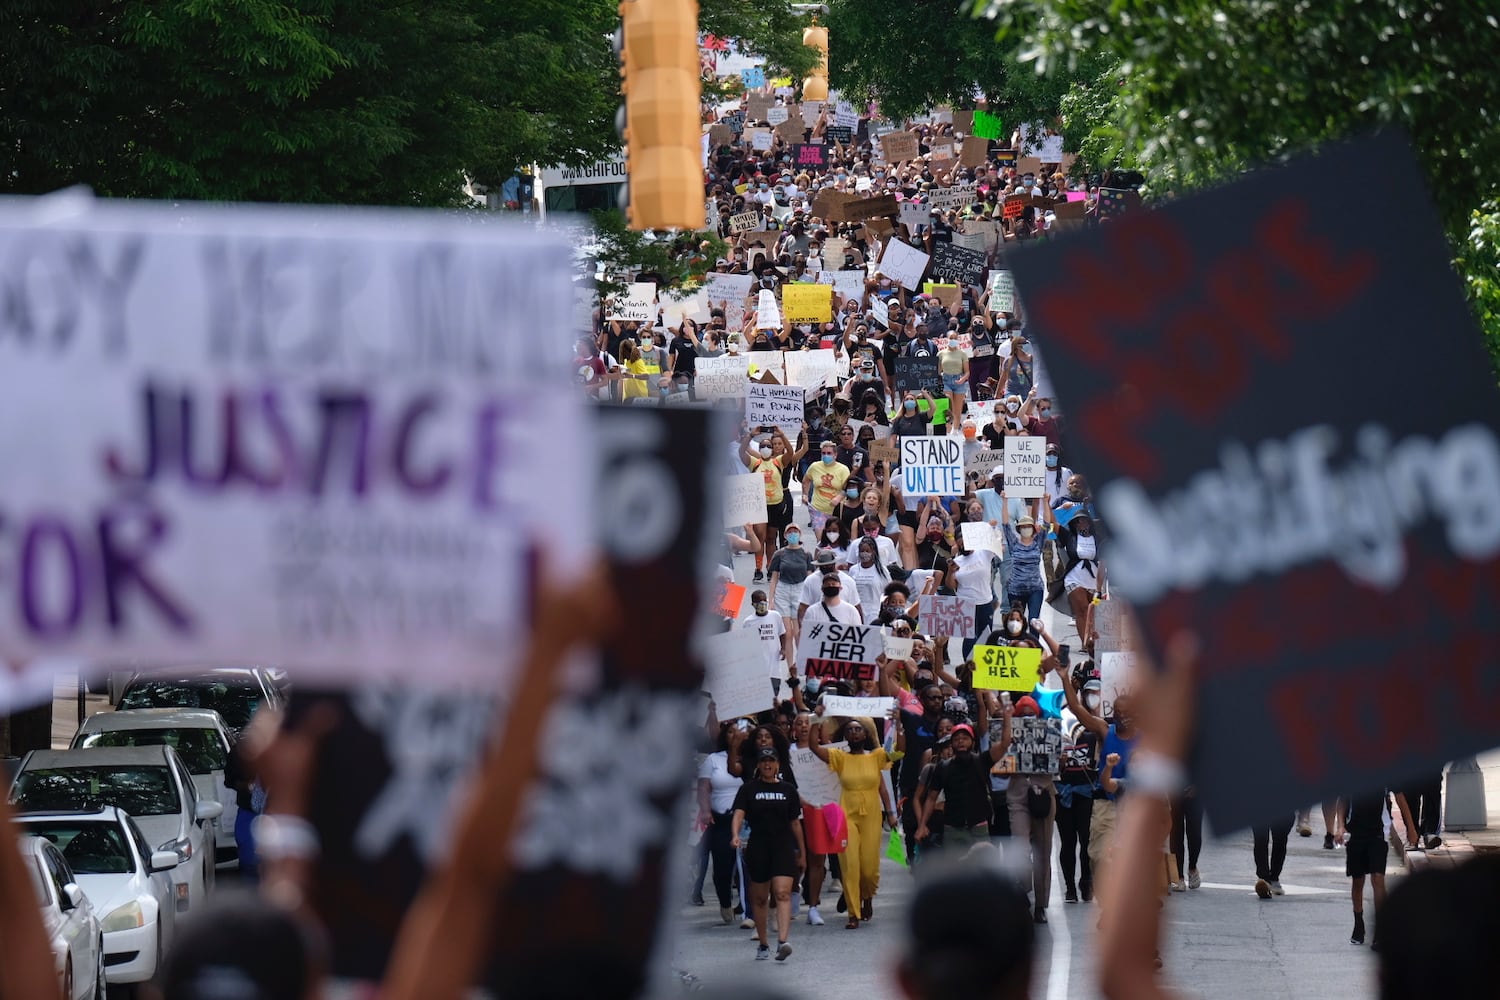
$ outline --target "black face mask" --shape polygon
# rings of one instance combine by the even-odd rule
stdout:
[[[831,598],[836,597],[840,594],[841,587],[837,586],[822,588],[822,593],[825,598]]]

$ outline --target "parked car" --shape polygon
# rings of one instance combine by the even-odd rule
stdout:
[[[137,824],[127,813],[111,805],[92,812],[67,812],[18,815],[16,822],[23,832],[44,839],[57,847],[94,909],[102,930],[104,975],[109,984],[128,984],[149,981],[155,974],[174,937],[176,913],[175,892],[170,874],[179,864],[176,852],[153,850]]]
[[[72,747],[79,748],[166,745],[176,750],[191,774],[199,799],[220,802],[224,811],[215,822],[215,858],[219,869],[237,867],[238,855],[234,832],[237,812],[236,795],[226,785],[226,773],[232,738],[221,716],[212,709],[161,708],[157,709],[133,709],[98,713],[88,718],[73,738]]]
[[[263,706],[279,710],[285,703],[280,689],[267,671],[259,668],[218,668],[182,673],[141,673],[131,678],[122,692],[117,705],[119,710],[175,707],[211,709],[218,712],[236,740],[249,724],[256,711]]]
[[[46,839],[35,837],[20,837],[19,844],[23,864],[31,878],[40,906],[45,930],[49,938],[65,1000],[106,1000],[106,986],[101,927],[93,906],[57,847]]]
[[[191,776],[174,749],[164,746],[33,751],[25,755],[9,796],[19,812],[40,813],[97,809],[112,804],[130,815],[145,834],[152,851],[172,851],[180,863],[172,872],[177,912],[186,911],[208,894],[214,886],[213,835],[210,822],[221,815],[222,807],[217,801],[199,800]]]

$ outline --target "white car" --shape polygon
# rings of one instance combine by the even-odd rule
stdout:
[[[19,812],[34,813],[97,809],[112,804],[130,815],[144,833],[152,851],[172,851],[180,862],[172,872],[176,911],[183,912],[205,898],[214,885],[214,845],[211,821],[223,813],[219,802],[198,799],[191,777],[175,750],[164,746],[145,747],[31,751],[23,759],[9,796]]]
[[[238,867],[238,856],[234,830],[238,810],[236,794],[226,785],[226,771],[231,743],[230,733],[221,716],[212,709],[157,708],[101,712],[88,718],[73,739],[72,748],[119,747],[165,745],[174,748],[190,772],[199,799],[220,802],[224,812],[214,821],[216,865],[220,869]]]
[[[103,936],[105,978],[109,984],[140,983],[153,978],[174,937],[176,913],[175,890],[169,873],[179,865],[175,851],[154,851],[131,816],[111,805],[95,812],[24,814],[15,818],[20,830],[55,844],[99,917]]]
[[[260,668],[214,668],[195,671],[166,673],[156,672],[135,674],[120,694],[117,709],[130,709],[178,707],[212,709],[220,714],[235,740],[245,731],[257,711],[263,706],[275,711],[284,708],[285,699],[280,688],[267,670]]]
[[[93,906],[55,845],[42,838],[20,837],[19,844],[23,863],[30,876],[39,901],[45,930],[49,938],[65,1000],[105,1000],[106,989],[101,928]]]

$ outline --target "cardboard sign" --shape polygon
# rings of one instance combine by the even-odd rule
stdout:
[[[968,136],[972,134],[973,130],[974,111],[965,109],[952,110],[952,124],[954,133],[959,135]]]
[[[748,138],[752,151],[770,151],[774,145],[775,134],[769,129],[759,127],[745,128],[744,135]]]
[[[808,622],[804,624],[798,647],[803,676],[853,681],[874,679],[877,673],[876,658],[883,654],[884,647],[879,626],[869,625],[849,625],[841,623]]]
[[[791,118],[775,126],[774,130],[785,144],[793,144],[802,142],[806,134],[806,130],[799,117]]]
[[[891,240],[885,246],[878,263],[879,273],[888,277],[908,290],[915,291],[919,287],[929,262],[929,255],[899,240]]]
[[[923,285],[923,292],[937,298],[945,308],[962,301],[963,289],[957,284],[940,284],[926,281]],[[938,338],[940,350],[948,338]]]
[[[765,485],[763,476],[757,471],[727,477],[724,491],[725,527],[740,527],[750,524],[765,524],[767,517]]]
[[[945,496],[962,495],[964,491],[962,440],[956,437],[908,436],[900,439],[904,491],[907,496]]]
[[[736,234],[758,230],[762,224],[758,212],[750,211],[730,216],[730,229],[732,234]]]
[[[925,390],[936,395],[943,391],[943,386],[938,359],[934,357],[923,358],[900,356],[894,359],[895,390],[899,393],[908,391],[918,393]]]
[[[788,385],[804,387],[808,398],[815,396],[824,388],[832,387],[838,382],[837,361],[834,349],[827,348],[809,351],[788,351],[783,354]]]
[[[959,158],[961,164],[966,167],[976,167],[987,163],[989,140],[979,136],[969,135],[963,141]]]
[[[831,695],[820,696],[819,702],[824,708],[824,717],[869,717],[873,719],[885,718],[897,705],[896,699],[891,697],[855,697]]]
[[[634,282],[629,284],[627,293],[623,296],[614,296],[609,299],[606,310],[606,318],[623,322],[653,323],[657,317],[656,298],[656,284],[649,282]]]
[[[1112,718],[1116,710],[1116,703],[1121,695],[1130,693],[1135,686],[1136,654],[1128,651],[1114,651],[1099,654],[1098,660],[1100,672],[1102,712],[1104,718]]]
[[[975,636],[975,602],[958,598],[935,595],[921,595],[919,599],[919,631],[927,635],[967,638]]]
[[[1101,219],[1116,217],[1141,208],[1142,202],[1139,192],[1133,189],[1121,189],[1099,188],[1097,202],[1097,214]]]
[[[694,388],[700,400],[711,401],[745,398],[748,383],[747,375],[751,354],[727,355],[716,357],[700,357],[696,359]]]
[[[848,202],[858,200],[855,195],[826,188],[821,190],[814,196],[810,208],[811,215],[815,218],[833,221],[847,221],[841,209],[842,205]]]
[[[889,427],[883,427],[876,425],[877,439],[870,444],[867,449],[872,465],[878,462],[885,463],[884,467],[888,469],[896,465],[900,459],[899,448],[887,438],[881,439],[877,436],[882,429],[889,432]]]
[[[763,94],[752,94],[745,100],[745,109],[748,121],[765,121],[773,104],[773,98]]]
[[[790,440],[796,440],[804,421],[805,405],[805,395],[802,387],[752,383],[747,386],[746,407],[746,422],[752,428],[779,426]]]
[[[981,448],[969,454],[966,460],[966,472],[979,474],[982,480],[987,484],[993,473],[998,469],[1004,471],[1005,452],[1000,449]],[[993,416],[981,422],[981,414],[973,414],[977,428],[981,428],[992,421]]]
[[[1004,443],[1005,483],[1008,496],[1021,499],[1033,499],[1042,497],[1047,491],[1045,458],[1046,438],[1041,436],[1013,436],[1006,438]]]
[[[826,169],[828,162],[828,151],[826,146],[818,144],[799,144],[792,145],[792,165],[798,169]]]
[[[1003,218],[1009,220],[1018,219],[1025,215],[1027,209],[1033,205],[1039,203],[1038,199],[1026,194],[1008,196],[1004,202],[1002,212]]]
[[[715,123],[709,127],[709,138],[711,146],[716,147],[732,144],[734,134],[727,124]]]
[[[966,548],[976,551],[982,550],[991,552],[1004,558],[1004,547],[1001,534],[993,526],[986,522],[963,522],[960,526],[963,541]]]
[[[830,216],[830,221],[845,222],[855,222],[897,215],[898,211],[898,203],[894,195],[878,195],[864,198],[854,198],[846,200],[836,206],[837,217]]]
[[[772,708],[774,703],[773,692],[767,673],[767,659],[759,636],[749,629],[735,628],[728,631],[710,635],[705,638],[705,672],[704,689],[711,695],[718,718],[727,719],[753,715]]]
[[[1047,333],[1047,362],[1070,409],[1069,462],[1087,470],[1110,535],[1110,583],[1131,605],[1154,653],[1184,626],[1200,637],[1197,774],[1231,774],[1248,744],[1262,748],[1257,763],[1229,788],[1198,786],[1216,823],[1230,830],[1301,802],[1364,790],[1500,743],[1493,679],[1500,645],[1500,524],[1492,500],[1500,494],[1500,403],[1489,366],[1410,147],[1388,132],[1249,176],[1234,185],[1122,218],[1087,234],[1030,248],[1012,261],[1031,315]],[[1407,330],[1422,328],[1421,378],[1443,388],[1414,410],[1389,405],[1411,386],[1412,368],[1392,364],[1346,379],[1349,357],[1409,351]],[[1314,175],[1357,204],[1403,204],[1401,213],[1326,213],[1299,180]],[[1169,377],[1148,373],[1142,360],[1163,349],[1182,362]],[[1414,659],[1442,664],[1440,683],[1412,683]],[[1217,489],[1253,501],[1232,513],[1206,499]],[[1282,613],[1300,607],[1340,609],[1336,620]],[[1269,418],[1263,404],[1272,395],[1285,402]]]
[[[1096,635],[1095,646],[1096,654],[1133,651],[1136,647],[1134,624],[1129,606],[1123,599],[1111,598],[1097,601],[1092,606],[1092,628]]]
[[[917,135],[907,132],[897,132],[881,136],[880,143],[886,162],[893,165],[916,159],[919,155],[920,145]]]
[[[1010,270],[998,269],[991,272],[989,287],[989,310],[993,313],[1014,314],[1017,310],[1017,299],[1014,275]]]
[[[6,472],[0,484],[0,624],[8,664],[0,672],[0,707],[28,691],[50,697],[47,670],[79,663],[275,663],[299,679],[354,682],[409,675],[412,663],[430,663],[423,680],[488,688],[508,678],[524,639],[531,566],[524,551],[557,533],[558,516],[572,522],[573,489],[588,490],[596,461],[573,385],[574,300],[566,239],[501,225],[488,232],[438,214],[389,215],[378,212],[89,201],[59,216],[34,199],[13,198],[0,205],[0,393]],[[576,458],[548,512],[529,495],[555,447]],[[565,560],[584,558],[586,542],[574,531]]]
[[[1042,651],[1036,648],[978,645],[971,650],[974,667],[973,685],[977,688],[988,690],[1002,690],[1027,693],[1031,693],[1041,680],[1040,671]]]
[[[974,204],[979,196],[978,186],[974,182],[946,187],[938,187],[929,192],[928,201],[930,207],[945,212],[956,209],[962,209]]]
[[[1012,721],[1012,741],[1009,750],[991,771],[995,774],[1049,775],[1055,777],[1060,775],[1063,751],[1063,740],[1060,719],[1039,717],[1014,717]]]
[[[797,282],[787,284],[782,287],[782,308],[784,316],[792,323],[809,322],[827,322],[832,319],[831,286],[822,284]]]
[[[986,276],[986,257],[984,252],[969,249],[950,243],[935,242],[931,259],[933,279],[948,284],[982,286]]]
[[[973,114],[972,131],[975,136],[988,140],[1001,140],[1004,130],[1003,123],[1000,118],[985,111],[976,110]]]

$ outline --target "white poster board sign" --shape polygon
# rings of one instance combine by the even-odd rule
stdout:
[[[883,718],[892,710],[896,708],[896,699],[891,697],[856,697],[829,695],[820,696],[820,703],[824,708],[824,716]]]
[[[750,524],[764,524],[767,520],[765,485],[763,476],[757,471],[727,477],[724,493],[726,527],[738,527]]]
[[[1045,460],[1046,438],[1041,436],[1012,436],[1005,439],[1004,455],[1005,463],[1005,485],[1007,495],[1012,498],[1033,499],[1042,497],[1046,492],[1046,469]]]
[[[704,689],[710,693],[718,718],[729,719],[754,714],[773,708],[773,692],[767,672],[767,659],[758,634],[754,630],[736,628],[729,631],[708,636],[704,656],[705,674]]]
[[[966,548],[975,551],[986,550],[1004,558],[1004,548],[1001,534],[987,522],[965,522],[960,525],[963,541]]]
[[[699,357],[696,361],[694,386],[700,400],[711,402],[723,399],[745,398],[747,388],[747,370],[752,357],[748,354],[726,355],[716,357]]]
[[[611,297],[606,315],[606,319],[629,322],[653,323],[656,318],[656,284],[649,282],[631,282],[625,295]]]
[[[879,261],[879,272],[910,291],[917,291],[929,262],[929,255],[897,239],[891,239],[886,245]]]
[[[837,361],[834,350],[830,348],[811,351],[788,351],[783,356],[788,384],[803,386],[808,399],[815,396],[825,387],[836,385],[837,378]]]
[[[1120,695],[1128,693],[1132,690],[1135,679],[1135,653],[1118,651],[1102,653],[1099,657],[1102,707],[1102,717],[1109,718],[1114,715],[1116,701]]]
[[[886,657],[891,660],[905,661],[911,659],[915,640],[912,636],[897,637],[886,631],[883,638]]]
[[[993,313],[1015,314],[1016,310],[1016,288],[1013,273],[1006,269],[998,269],[990,272],[989,295],[988,309]]]
[[[780,310],[774,292],[768,289],[763,289],[758,293],[756,327],[760,329],[766,329],[779,330],[782,325]]]
[[[805,411],[805,397],[803,388],[798,386],[768,385],[752,382],[747,385],[746,408],[746,422],[750,428],[779,426],[790,441],[796,441],[804,421]]]
[[[952,437],[901,437],[901,457],[904,494],[909,497],[946,496],[961,496],[965,493],[962,439]]]
[[[839,776],[809,748],[794,746],[789,750],[793,771],[796,778],[799,797],[804,805],[819,806],[841,801],[842,787]],[[828,743],[829,747],[847,751],[847,742]]]
[[[711,309],[717,307],[721,302],[724,306],[726,330],[740,330],[743,324],[745,300],[749,293],[753,276],[749,274],[730,274],[711,272],[706,275],[701,289]]]
[[[817,282],[832,285],[837,295],[843,298],[860,301],[863,295],[866,276],[864,270],[852,270],[820,271],[817,276]]]
[[[528,552],[545,540],[560,567],[578,567],[586,557],[586,533],[557,531],[557,524],[586,524],[593,442],[568,363],[574,334],[570,244],[560,236],[505,225],[478,227],[436,214],[85,201],[66,214],[36,199],[0,205],[0,260],[7,261],[5,336],[0,336],[0,511],[5,600],[0,601],[0,633],[12,669],[0,671],[0,709],[74,665],[274,663],[300,683],[350,684],[391,680],[489,688],[509,682],[527,630]],[[22,314],[43,325],[46,335],[16,335]]]

